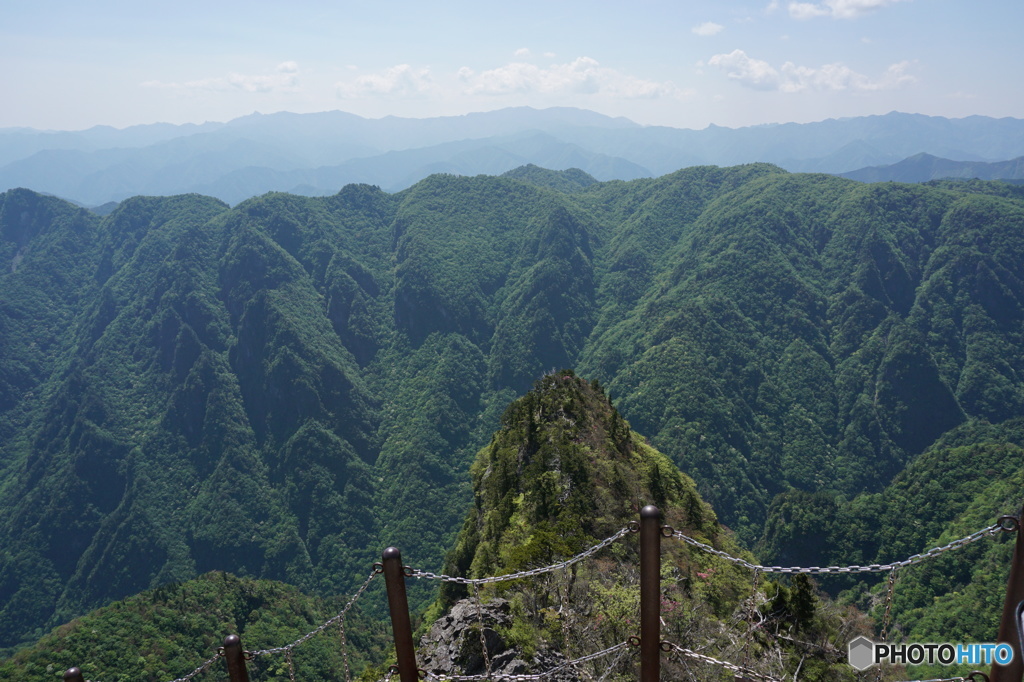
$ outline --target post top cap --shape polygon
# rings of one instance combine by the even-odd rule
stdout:
[[[240,645],[240,637],[236,634],[229,634],[224,638],[223,643],[224,647],[235,646]]]
[[[647,505],[641,509],[640,514],[641,518],[660,518],[661,513],[657,506],[651,505]]]
[[[385,560],[392,559],[401,559],[401,555],[400,550],[396,547],[391,546],[385,549],[382,554],[382,558]]]

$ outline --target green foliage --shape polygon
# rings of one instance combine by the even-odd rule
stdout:
[[[0,663],[0,678],[30,682],[56,679],[66,669],[77,665],[88,679],[119,680],[143,680],[161,682],[187,674],[213,656],[227,634],[239,634],[244,650],[254,651],[287,645],[333,616],[337,604],[326,604],[281,583],[240,578],[216,571],[184,583],[171,583],[99,609],[59,627],[35,644]],[[332,627],[294,649],[294,663],[297,676],[326,680],[344,679],[338,627]],[[381,655],[380,647],[385,643],[380,629],[369,624],[355,611],[346,618],[346,636],[356,673],[367,664],[365,654]],[[281,654],[260,656],[246,664],[254,679],[289,680],[287,659]],[[211,669],[223,676],[226,671],[223,659],[214,663]]]
[[[699,497],[694,482],[638,436],[607,399],[598,382],[586,382],[567,369],[538,379],[531,391],[510,405],[502,418],[502,427],[473,462],[474,504],[446,564],[446,572],[474,577],[502,574],[549,565],[570,557],[636,519],[640,508],[653,501],[664,511],[666,523],[723,551],[742,556],[730,531],[720,526],[710,507]],[[542,645],[575,656],[604,648],[638,634],[639,593],[635,580],[639,557],[635,536],[629,536],[605,551],[563,572],[489,586],[470,596],[501,595],[511,601],[513,622],[501,632],[507,642],[522,649],[527,658]],[[764,597],[751,595],[750,575],[733,564],[675,541],[662,542],[661,597],[664,637],[681,645],[734,657],[743,633],[730,633],[751,603]],[[813,584],[799,575],[791,588],[773,584],[778,590],[761,620],[768,627],[814,639],[835,637],[843,619],[822,611]],[[791,671],[800,661],[767,635],[757,644]],[[436,615],[467,592],[446,582]],[[837,670],[833,657],[814,655],[825,676]],[[666,660],[668,673],[680,676],[685,670]]]
[[[633,182],[595,183],[576,173],[526,168],[505,178],[434,176],[396,195],[358,184],[321,199],[271,193],[233,207],[199,196],[129,198],[104,218],[22,189],[0,194],[0,574],[0,647],[32,641],[54,626],[117,598],[213,569],[283,580],[329,596],[353,589],[385,545],[399,545],[410,564],[436,570],[458,534],[453,562],[463,567],[534,564],[599,539],[640,502],[678,503],[686,526],[711,532],[716,516],[765,556],[790,556],[802,563],[857,562],[917,552],[956,524],[972,499],[1004,502],[1011,496],[985,484],[1015,477],[1021,446],[1014,419],[1024,412],[1024,203],[1016,190],[999,183],[863,184],[756,164],[731,168],[702,167]],[[534,439],[526,472],[535,484],[512,493],[519,466],[471,475],[506,492],[476,506],[467,471],[501,421],[506,404],[555,367],[576,367],[614,396],[617,412],[601,412],[601,443],[574,440],[588,425],[554,431],[547,446],[525,416],[506,415],[508,427]],[[706,591],[714,610],[735,602],[738,588],[691,580],[690,591]],[[974,580],[961,570],[955,583],[930,582],[927,594],[942,599]],[[622,461],[592,464],[589,454],[609,443]],[[425,583],[410,592],[418,609],[435,598]],[[594,402],[581,384],[565,412]],[[695,483],[679,484],[668,462],[686,471]],[[665,455],[654,458],[626,421]],[[516,461],[494,440],[494,461]],[[924,594],[898,614],[928,608]],[[535,526],[501,525],[517,514]],[[540,401],[545,416],[563,408]],[[825,581],[831,591],[855,586]]]

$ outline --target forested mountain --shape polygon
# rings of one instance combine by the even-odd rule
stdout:
[[[237,577],[223,572],[212,572],[186,582],[168,584],[113,603],[67,623],[6,660],[0,660],[0,679],[24,682],[42,682],[56,680],[68,668],[77,667],[91,680],[166,682],[196,669],[213,655],[228,633],[239,635],[247,651],[258,651],[290,643],[328,620],[344,607],[335,600],[326,601],[303,594],[298,588],[271,581]],[[384,623],[374,622],[353,612],[347,613],[345,635],[349,652],[360,654],[357,660],[344,660],[337,626],[295,648],[291,663],[300,679],[343,680],[346,664],[362,669],[366,660],[383,660],[387,654],[379,649],[389,642],[382,636]],[[246,667],[254,679],[288,679],[288,657],[278,652],[250,660]],[[213,663],[206,679],[223,679],[226,666],[222,659]]]
[[[990,180],[994,179],[1024,181],[1024,156],[1011,160],[991,163],[976,161],[954,161],[933,156],[922,152],[892,165],[870,167],[840,174],[844,177],[865,182],[897,181],[902,182],[924,182],[945,178]]]
[[[400,546],[409,564],[438,569],[472,501],[467,473],[474,454],[490,439],[507,404],[552,369],[569,368],[604,385],[623,418],[696,481],[697,489],[744,544],[781,557],[810,532],[785,512],[805,508],[839,509],[849,519],[799,545],[816,564],[843,551],[863,558],[913,550],[1018,504],[1009,482],[1020,473],[1020,442],[1012,419],[1024,413],[1024,200],[1002,183],[868,184],[758,164],[731,168],[695,167],[654,179],[596,182],[579,172],[555,173],[528,167],[506,177],[432,175],[398,194],[354,184],[327,198],[268,193],[231,208],[205,196],[133,197],[104,218],[26,189],[0,194],[0,641],[11,647],[96,606],[162,584],[217,570],[284,581],[324,596],[350,591],[387,544]],[[946,598],[972,579],[968,573],[907,593],[906,618],[927,622],[927,595]],[[927,522],[905,529],[922,481],[942,480],[975,494],[930,495]],[[419,608],[434,596],[424,588],[411,596]]]
[[[579,168],[601,181],[658,176],[686,166],[771,162],[791,171],[841,173],[894,163],[921,153],[962,162],[1002,162],[1024,156],[1024,120],[975,116],[957,119],[892,112],[886,115],[836,119],[804,124],[786,123],[731,129],[712,125],[702,130],[647,126],[581,109],[519,107],[464,115],[421,119],[390,117],[368,119],[344,112],[254,114],[223,123],[174,126],[166,124],[141,125],[119,130],[103,126],[75,132],[0,129],[0,190],[26,186],[92,207],[136,195],[205,194],[233,204],[272,190],[315,196],[331,195],[348,182],[375,184],[390,192],[403,190],[434,173],[499,174],[529,163],[555,169]],[[1003,178],[1013,169],[994,166],[981,178]]]

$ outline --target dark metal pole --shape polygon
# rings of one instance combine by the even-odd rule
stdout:
[[[661,537],[660,512],[655,505],[644,506],[640,513],[640,624],[641,628],[640,643],[640,682],[659,682],[660,676],[660,565],[661,561],[660,542]]]
[[[72,667],[66,671],[63,675],[63,679],[67,682],[85,682],[84,678],[81,671],[78,667]]]
[[[401,682],[418,682],[418,675],[405,584],[405,574],[400,552],[396,547],[388,547],[382,554],[383,572],[385,579],[399,673]]]
[[[1002,614],[996,642],[1005,642],[1012,646],[1014,654],[1013,660],[1007,665],[993,664],[990,673],[991,682],[1021,682],[1024,677],[1024,664],[1016,619],[1017,605],[1024,600],[1024,533],[1021,528],[1021,521],[1024,517],[1023,509],[1016,519],[1016,529],[1017,535]]]
[[[226,660],[230,682],[249,682],[249,678],[245,662],[244,654],[239,635],[232,634],[225,637],[223,644],[224,656]]]

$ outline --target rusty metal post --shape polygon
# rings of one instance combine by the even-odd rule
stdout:
[[[78,667],[72,667],[65,671],[63,675],[64,682],[85,682],[83,675]]]
[[[1024,532],[1021,528],[1021,521],[1024,517],[1024,508],[1015,521],[1017,535],[1002,614],[996,641],[1010,644],[1014,653],[1013,660],[1007,665],[993,664],[990,673],[990,682],[1021,682],[1024,677],[1024,665],[1021,642],[1018,636],[1018,629],[1016,613],[1018,604],[1024,600]],[[1006,528],[1012,517],[1004,517],[1001,521]]]
[[[640,511],[640,625],[641,629],[640,642],[640,682],[659,682],[660,676],[660,568],[661,558],[660,541],[661,537],[660,512],[656,506],[648,505]]]
[[[412,631],[405,585],[405,570],[402,564],[400,551],[394,547],[388,547],[382,554],[383,572],[385,579],[399,674],[401,682],[418,682],[418,673],[412,636]]]
[[[223,653],[226,660],[230,682],[249,682],[249,678],[245,662],[244,652],[238,635],[232,634],[225,637],[223,644]]]

